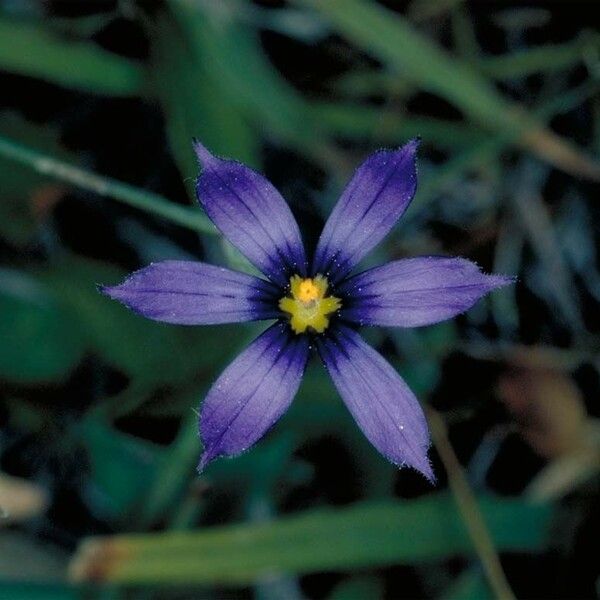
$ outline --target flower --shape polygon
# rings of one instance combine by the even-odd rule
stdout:
[[[339,393],[366,437],[391,463],[413,467],[433,482],[434,478],[427,454],[430,443],[427,424],[418,400],[390,364],[357,333],[357,326],[369,325],[413,327],[436,323],[464,312],[489,291],[512,282],[512,278],[482,273],[475,264],[462,258],[424,257],[398,260],[355,274],[351,273],[360,260],[382,240],[406,210],[417,188],[416,155],[418,143],[415,139],[397,150],[380,150],[372,155],[358,168],[326,222],[312,261],[308,260],[297,223],[279,192],[261,175],[238,162],[217,158],[198,142],[193,145],[202,167],[196,188],[199,201],[217,228],[265,275],[266,279],[201,262],[169,261],[155,263],[132,274],[121,285],[101,288],[104,293],[145,317],[164,322],[191,325],[276,320],[228,366],[209,391],[201,408],[199,430],[205,448],[199,463],[200,470],[217,457],[238,455],[256,443],[289,407],[299,387],[312,347],[316,348]]]

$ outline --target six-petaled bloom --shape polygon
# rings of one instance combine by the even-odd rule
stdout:
[[[136,272],[120,285],[102,288],[103,292],[149,319],[180,324],[211,324],[261,320],[276,320],[227,367],[211,388],[201,408],[199,429],[204,448],[199,466],[201,470],[216,457],[238,455],[255,444],[288,408],[298,390],[312,347],[316,349],[348,409],[370,442],[392,463],[413,467],[433,481],[434,477],[427,454],[430,443],[426,420],[417,399],[391,365],[359,335],[356,327],[366,325],[413,327],[436,323],[464,312],[489,291],[511,282],[513,278],[483,274],[475,264],[462,258],[426,257],[397,260],[353,275],[354,266],[386,235],[407,208],[416,191],[416,140],[396,150],[380,150],[369,157],[356,171],[326,223],[310,263],[296,221],[281,195],[263,176],[238,162],[217,158],[196,141],[195,148],[202,170],[197,182],[197,197],[215,226],[265,275],[267,279],[199,262],[168,261],[156,263]]]

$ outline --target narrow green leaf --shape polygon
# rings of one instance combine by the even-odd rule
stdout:
[[[73,571],[84,580],[91,573],[103,580],[130,584],[223,583],[230,585],[245,585],[274,572],[297,574],[318,571],[336,571],[396,564],[424,563],[459,555],[471,555],[473,551],[469,536],[453,504],[453,499],[444,493],[413,501],[357,504],[343,509],[319,509],[269,522],[210,528],[204,531],[130,535],[93,539],[84,544],[73,565]],[[501,550],[518,551],[540,550],[547,541],[551,513],[550,506],[530,505],[518,500],[481,497],[481,506],[497,547]]]
[[[316,124],[308,113],[306,105],[299,95],[292,90],[275,71],[263,54],[255,34],[252,29],[232,20],[219,21],[208,11],[204,12],[192,7],[189,3],[175,1],[171,3],[180,24],[187,33],[193,51],[197,57],[211,56],[211,60],[205,62],[213,80],[220,80],[223,86],[228,89],[233,101],[264,124],[274,133],[287,141],[305,150],[314,144],[314,131]]]
[[[418,137],[437,145],[452,148],[461,148],[482,142],[486,138],[483,133],[460,123],[436,119],[410,116],[402,117],[395,113],[386,113],[385,109],[365,105],[317,102],[312,104],[311,108],[327,134],[350,139],[367,140],[381,143],[401,145],[407,138]]]
[[[41,197],[52,199],[52,194],[61,191],[42,187],[51,183],[52,179],[34,172],[27,164],[16,164],[10,159],[0,155],[0,173],[2,173],[2,200],[0,204],[0,234],[14,245],[21,246],[30,241],[46,215],[44,210],[51,211],[52,206],[36,206],[35,193],[42,191]],[[14,113],[3,113],[0,117],[0,136],[18,139],[27,144],[34,144],[45,152],[61,160],[68,160],[73,157],[58,143],[59,133],[52,127],[47,125],[43,127],[31,123]]]
[[[121,182],[109,177],[101,176],[45,154],[6,137],[0,137],[0,156],[12,161],[26,165],[38,173],[82,188],[102,196],[106,196],[172,221],[182,226],[204,233],[217,236],[217,231],[208,218],[199,208],[191,208],[170,202],[165,198],[152,192]]]
[[[138,95],[142,92],[144,84],[144,70],[142,65],[106,51],[91,42],[67,39],[51,32],[48,28],[0,16],[0,68],[10,72],[37,78],[70,88],[102,94],[124,96]]]
[[[337,29],[353,41],[368,50],[424,89],[437,94],[453,102],[471,118],[487,126],[521,128],[523,124],[507,113],[507,104],[486,81],[478,77],[474,71],[464,64],[452,58],[431,42],[422,36],[402,17],[375,4],[359,0],[295,0],[300,3],[312,7],[323,15]]]
[[[574,40],[567,43],[539,46],[517,51],[509,54],[485,57],[476,63],[476,67],[485,74],[496,79],[505,80],[523,77],[539,72],[544,73],[553,72],[572,67],[584,60],[586,55],[600,50],[600,36],[590,32],[585,32]]]
[[[198,138],[215,153],[234,158],[257,167],[258,143],[254,133],[249,127],[247,117],[232,100],[232,93],[219,78],[210,75],[209,66],[215,58],[206,59],[207,55],[197,53],[188,38],[187,31],[167,11],[160,13],[151,25],[153,87],[165,113],[169,143],[179,169],[188,186],[190,197],[194,196],[193,181],[198,171],[198,163],[192,147],[192,138]]]

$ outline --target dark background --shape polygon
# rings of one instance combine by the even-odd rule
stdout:
[[[2,0],[0,10],[0,599],[132,598],[487,598],[512,592],[518,598],[592,598],[598,596],[600,431],[598,418],[600,328],[599,215],[600,47],[594,3],[322,0],[272,1],[46,2]],[[409,211],[368,262],[422,254],[463,255],[493,272],[517,275],[517,285],[497,292],[454,321],[415,330],[369,330],[365,335],[400,371],[427,407],[435,434],[431,455],[438,482],[433,488],[418,473],[389,466],[362,438],[317,361],[311,366],[292,410],[252,451],[237,459],[217,461],[199,478],[194,470],[200,451],[195,414],[207,388],[227,362],[261,329],[260,325],[188,328],[146,322],[96,292],[96,283],[114,284],[127,272],[159,259],[200,259],[244,269],[239,256],[199,220],[187,222],[172,213],[173,205],[194,207],[193,184],[197,171],[190,141],[195,136],[217,153],[242,160],[265,173],[289,201],[309,244],[314,244],[325,218],[354,168],[375,148],[399,145],[421,135],[418,194]],[[144,533],[134,545],[128,534]]]

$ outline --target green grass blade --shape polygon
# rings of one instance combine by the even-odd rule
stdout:
[[[540,72],[548,73],[571,67],[583,61],[586,55],[592,52],[597,53],[600,45],[600,36],[593,34],[591,35],[582,35],[573,41],[566,43],[540,46],[526,49],[507,54],[482,58],[476,65],[479,70],[486,75],[499,80],[506,80],[524,77]]]
[[[159,195],[119,181],[109,177],[104,177],[44,154],[4,137],[0,137],[0,156],[28,166],[40,174],[60,180],[97,194],[111,198],[169,220],[179,225],[205,234],[216,235],[217,231],[208,218],[199,209],[195,209],[173,203]]]
[[[0,69],[21,75],[38,78],[69,88],[108,95],[133,96],[140,94],[144,86],[145,73],[142,65],[104,50],[90,42],[66,39],[49,31],[48,28],[0,16]]]
[[[42,206],[47,207],[40,212],[45,215],[49,205],[58,198],[61,192],[61,186],[38,174],[25,164],[15,164],[15,162],[0,156],[0,173],[2,173],[2,199],[0,203],[0,236],[16,246],[24,248],[43,225],[44,220],[36,209],[38,199],[42,198]],[[0,117],[0,138],[18,139],[24,145],[34,144],[39,150],[60,160],[69,161],[73,160],[74,156],[59,143],[60,133],[56,128],[48,124],[42,125],[35,124],[11,112],[4,112]]]
[[[319,509],[269,522],[217,527],[201,531],[130,535],[93,539],[84,544],[72,563],[72,575],[83,580],[93,576],[101,580],[131,584],[220,583],[245,585],[273,572],[296,574],[318,571],[344,570],[405,563],[422,563],[458,555],[471,555],[473,551],[469,536],[449,495],[439,494],[408,502],[364,503],[337,510]],[[483,497],[479,501],[495,543],[500,550],[529,551],[543,547],[547,539],[551,510],[548,506],[532,505],[516,500]]]
[[[232,99],[233,95],[219,79],[212,76],[207,67],[213,59],[207,61],[204,55],[197,55],[185,28],[168,11],[163,11],[150,23],[149,32],[152,44],[153,89],[161,104],[166,119],[168,140],[177,165],[184,180],[189,183],[188,191],[193,198],[193,187],[190,183],[197,174],[197,161],[191,143],[194,137],[198,138],[216,154],[232,157],[256,168],[259,154],[257,137],[249,125],[247,116]]]
[[[305,101],[276,71],[265,56],[255,32],[251,28],[233,20],[218,20],[208,9],[178,0],[173,0],[170,5],[181,29],[185,34],[195,60],[204,66],[210,78],[229,92],[229,100],[261,127],[290,146],[318,158],[319,144],[323,142],[318,134],[318,126]],[[203,59],[210,56],[210,60]]]
[[[512,135],[515,141],[549,163],[570,173],[600,180],[600,166],[572,145],[541,125],[533,116],[528,114],[518,105],[502,97],[488,81],[465,63],[453,57],[418,32],[402,17],[376,4],[360,0],[295,0],[295,2],[312,8],[317,11],[341,34],[376,57],[424,90],[438,95],[452,103],[468,118],[488,129]]]
[[[485,137],[481,132],[460,123],[431,118],[410,116],[405,118],[394,113],[388,113],[379,107],[347,103],[315,102],[311,107],[323,129],[328,135],[341,136],[352,139],[375,141],[386,144],[400,145],[409,138],[420,137],[436,145],[451,148],[464,148],[484,141]]]

